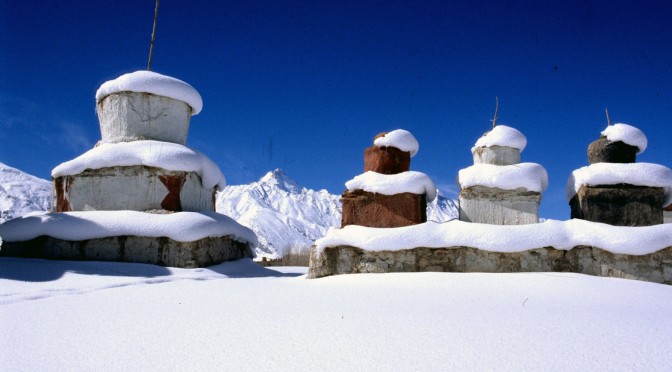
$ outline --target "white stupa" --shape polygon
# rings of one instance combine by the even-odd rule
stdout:
[[[461,188],[459,196],[459,219],[463,221],[492,224],[511,225],[538,223],[538,210],[541,199],[541,195],[548,185],[547,171],[541,165],[534,163],[520,163],[520,155],[527,143],[527,139],[519,130],[503,125],[498,125],[479,139],[472,149],[474,165],[459,171],[459,181]]]

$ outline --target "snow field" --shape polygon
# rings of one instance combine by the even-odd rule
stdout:
[[[344,275],[312,280],[294,276],[296,269],[266,270],[247,260],[192,270],[159,268],[152,265],[7,259],[0,260],[0,364],[6,370],[325,370],[329,371],[364,370],[666,370],[672,362],[668,345],[672,344],[671,286],[643,282],[563,273],[497,274],[421,273]]]

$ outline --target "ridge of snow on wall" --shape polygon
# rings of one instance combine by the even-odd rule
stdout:
[[[664,205],[672,204],[672,170],[662,165],[649,163],[597,163],[577,169],[573,171],[568,180],[566,186],[566,196],[570,201],[582,186],[614,185],[619,184],[629,184],[637,186],[660,187],[665,188],[665,198]]]
[[[518,149],[522,152],[526,146],[527,140],[525,136],[521,132],[514,128],[503,125],[498,125],[478,139],[471,151],[475,151],[478,147],[487,147],[498,146],[509,147]]]
[[[551,247],[562,250],[569,250],[577,246],[593,246],[618,254],[644,255],[672,246],[672,224],[638,227],[614,226],[577,219],[566,221],[548,220],[542,223],[523,225],[495,225],[474,223],[455,220],[441,224],[433,222],[399,228],[372,228],[354,225],[350,225],[343,228],[330,230],[325,237],[316,241],[317,250],[321,251],[328,247],[349,246],[372,251],[385,251],[411,249],[419,247],[436,248],[469,247],[494,252],[518,252],[536,248]]]
[[[545,191],[548,185],[548,176],[544,167],[535,163],[521,163],[517,164],[504,166],[489,164],[476,164],[464,169],[461,169],[458,174],[458,181],[462,189],[478,185],[493,188],[498,188],[504,190],[514,190],[518,188],[523,188],[529,191],[537,192],[541,193]]]
[[[87,169],[98,169],[117,166],[131,166],[142,165],[160,168],[173,171],[195,172],[201,176],[203,185],[207,189],[217,186],[221,191],[226,185],[226,181],[218,166],[204,154],[179,144],[149,140],[140,141],[111,143],[103,143],[74,159],[59,165],[52,170],[52,177],[56,178],[67,175],[76,175]]]
[[[437,189],[433,182],[426,174],[415,171],[409,171],[391,175],[383,174],[371,171],[369,171],[355,177],[354,179],[350,180],[345,183],[346,188],[350,191],[359,190],[387,195],[392,195],[406,192],[416,194],[426,194],[427,201],[430,202],[434,200],[437,193]]]
[[[126,235],[148,237],[167,237],[175,241],[188,242],[210,237],[232,236],[236,240],[250,243],[253,249],[258,243],[256,235],[249,229],[239,224],[230,217],[214,212],[184,212],[165,214],[156,214],[125,210],[123,211],[101,211],[46,213],[38,212],[29,214],[0,224],[0,235],[7,241],[24,241],[33,239],[39,236],[46,235],[59,239],[76,241]]]
[[[182,101],[188,104],[192,109],[192,115],[196,115],[201,112],[203,104],[200,94],[189,84],[181,80],[154,72],[150,71],[137,71],[122,75],[115,79],[103,83],[96,92],[96,102],[98,103],[110,94],[128,91],[149,93]]]
[[[643,152],[647,149],[648,142],[647,138],[641,130],[631,125],[620,123],[615,123],[617,124],[610,125],[600,133],[612,142],[616,142],[620,141],[632,146],[638,147],[637,155]]]
[[[410,152],[410,156],[414,157],[417,153],[419,149],[419,143],[410,132],[402,129],[398,129],[387,133],[385,135],[374,140],[374,145],[378,147],[394,147],[406,152]]]

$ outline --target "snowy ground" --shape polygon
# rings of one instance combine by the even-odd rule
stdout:
[[[218,265],[205,269],[174,269],[138,264],[53,261],[1,258],[0,263],[0,364],[2,371],[43,370],[435,370],[667,370],[672,363],[672,316],[672,286],[636,281],[562,273],[473,274],[443,273],[368,274],[338,276],[312,280],[303,279],[304,268],[261,268],[249,260]]]

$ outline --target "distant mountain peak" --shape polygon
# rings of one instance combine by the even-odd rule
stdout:
[[[302,189],[297,183],[288,176],[278,167],[276,170],[270,171],[259,180],[260,184],[269,186],[273,188],[277,188],[284,191],[291,193],[300,193]]]

